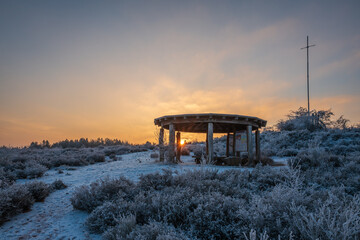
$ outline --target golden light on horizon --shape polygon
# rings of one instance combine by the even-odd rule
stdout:
[[[268,121],[267,126],[272,126],[290,112],[306,104],[306,54],[300,50],[308,34],[317,46],[310,63],[310,86],[311,108],[319,110],[331,108],[336,117],[343,115],[355,125],[360,119],[359,73],[360,51],[359,46],[358,21],[357,4],[324,4],[302,3],[295,7],[291,4],[286,11],[271,4],[257,3],[251,4],[237,3],[201,2],[141,3],[134,1],[130,4],[120,1],[109,4],[79,4],[43,3],[41,7],[34,8],[30,2],[23,1],[21,11],[10,1],[1,1],[0,7],[7,10],[2,14],[0,46],[2,50],[0,60],[0,146],[27,146],[34,141],[47,140],[51,143],[68,139],[88,138],[93,139],[102,138],[119,139],[136,144],[156,141],[153,119],[165,115],[195,113],[222,113],[255,116]],[[181,133],[181,137],[189,142],[206,140],[206,134]],[[332,22],[334,12],[339,13],[338,21]],[[253,9],[259,10],[255,15]]]

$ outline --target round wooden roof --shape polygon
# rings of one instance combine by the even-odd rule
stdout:
[[[208,123],[212,121],[213,125],[214,133],[225,133],[237,131],[245,130],[248,125],[252,126],[254,130],[261,128],[266,126],[267,121],[260,119],[260,118],[248,116],[231,114],[203,113],[205,114],[192,114],[170,115],[164,116],[154,119],[155,125],[169,129],[169,124],[173,122],[176,131],[186,132],[201,133],[206,133],[208,128]]]

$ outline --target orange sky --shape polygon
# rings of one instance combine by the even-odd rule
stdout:
[[[206,1],[177,3],[164,1],[153,3],[136,1],[101,4],[94,0],[83,4],[66,1],[59,3],[40,1],[35,4],[24,1],[0,3],[0,51],[0,145],[23,146],[31,142],[47,139],[51,142],[84,137],[91,138],[116,138],[135,143],[155,140],[153,119],[163,115],[189,113],[229,113],[254,116],[267,120],[269,125],[273,125],[290,111],[306,105],[306,52],[299,49],[305,45],[306,35],[310,35],[310,42],[317,45],[310,52],[311,107],[318,110],[331,108],[338,118],[342,114],[353,123],[358,123],[360,118],[359,76],[360,72],[360,35],[358,31],[360,20],[357,11],[359,5],[355,0],[340,4],[329,1],[320,2],[305,1],[298,5],[280,1],[270,5],[266,2],[246,3],[239,1],[225,1],[220,5],[216,2]]]

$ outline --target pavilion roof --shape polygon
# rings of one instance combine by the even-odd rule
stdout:
[[[174,124],[175,131],[187,132],[200,133],[206,133],[208,128],[208,123],[212,121],[213,125],[214,133],[225,133],[237,131],[245,130],[248,125],[252,126],[254,130],[261,128],[266,126],[267,121],[256,117],[242,115],[230,114],[208,113],[201,113],[199,114],[190,114],[168,115],[164,116],[154,119],[155,125],[168,129],[170,124]]]

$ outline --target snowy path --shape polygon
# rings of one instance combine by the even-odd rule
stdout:
[[[190,157],[186,157],[182,156],[182,159],[185,163],[177,165],[169,165],[156,163],[150,157],[152,151],[122,155],[122,160],[111,162],[100,163],[83,167],[78,167],[74,170],[67,170],[66,166],[63,173],[59,174],[57,170],[48,170],[45,175],[37,180],[43,181],[47,183],[52,183],[55,179],[60,179],[69,187],[65,189],[56,191],[46,198],[44,202],[34,204],[31,211],[16,216],[10,221],[0,227],[0,239],[8,240],[17,239],[89,239],[100,239],[100,235],[89,234],[84,225],[85,220],[88,214],[82,211],[74,210],[70,202],[70,198],[76,187],[90,183],[96,180],[107,176],[112,177],[116,177],[123,175],[130,179],[135,180],[141,175],[158,171],[165,168],[169,168],[179,170],[199,168],[203,166],[195,165]],[[239,167],[227,167],[205,166],[205,168],[215,168],[220,170],[233,169]],[[35,181],[33,180],[22,180],[18,182]]]
[[[90,235],[85,228],[83,224],[87,216],[85,212],[74,210],[70,202],[70,198],[76,187],[90,183],[100,178],[108,177],[116,177],[122,174],[132,179],[136,178],[142,173],[153,172],[162,168],[149,157],[151,152],[140,152],[131,154],[123,155],[120,161],[100,163],[83,167],[72,167],[64,168],[64,173],[59,174],[57,170],[48,170],[45,175],[37,180],[43,181],[47,183],[51,183],[57,179],[61,179],[68,187],[68,188],[54,192],[47,197],[43,203],[35,203],[31,211],[16,216],[10,221],[1,226],[0,233],[0,239],[96,239],[100,239],[99,235]],[[34,181],[32,180],[22,180],[18,182]],[[76,169],[74,170],[66,170],[68,169]]]

